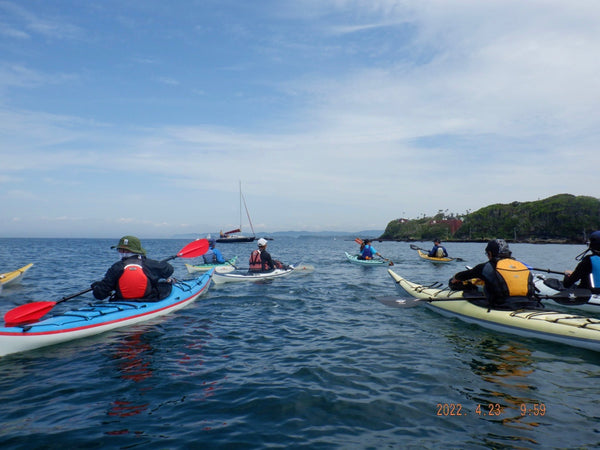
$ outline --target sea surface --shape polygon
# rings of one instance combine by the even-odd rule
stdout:
[[[327,238],[276,238],[267,246],[273,257],[285,262],[311,264],[315,268],[266,284],[237,283],[214,285],[192,305],[155,321],[89,338],[0,358],[0,449],[122,448],[165,449],[197,448],[250,449],[397,449],[412,448],[501,449],[600,448],[600,353],[491,331],[443,317],[419,305],[409,308],[393,308],[379,301],[385,297],[409,298],[398,290],[385,267],[356,266],[345,260],[344,251],[355,252],[358,246],[351,240]],[[0,313],[30,301],[55,301],[89,287],[118,257],[110,248],[119,239],[0,239],[0,273],[35,263],[18,286],[5,287],[0,297]],[[420,259],[406,242],[375,242],[376,250],[394,262],[393,270],[411,280],[422,283],[447,282],[453,273],[485,260],[483,243],[447,243],[449,255],[466,260],[439,266]],[[514,256],[534,267],[562,270],[574,268],[584,246],[511,244]],[[189,241],[176,239],[142,241],[150,256],[159,260],[175,254]],[[226,257],[239,255],[238,265],[245,265],[256,244],[217,244]],[[83,306],[93,298],[88,294],[57,305],[55,311]],[[175,277],[188,278],[184,259],[174,259]],[[415,243],[429,249],[431,242]]]

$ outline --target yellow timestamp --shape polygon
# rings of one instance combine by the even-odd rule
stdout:
[[[473,414],[482,417],[496,417],[501,416],[509,412],[510,408],[505,407],[498,403],[489,403],[485,404],[477,403],[472,411]],[[435,414],[438,416],[457,417],[470,415],[469,410],[460,403],[437,403],[435,409]],[[544,416],[547,411],[545,403],[521,403],[517,405],[521,416]]]

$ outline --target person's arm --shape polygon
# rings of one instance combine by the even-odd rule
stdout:
[[[436,256],[436,252],[438,247],[436,246],[438,245],[434,245],[434,246],[429,252],[427,256],[432,257]]]
[[[446,247],[442,247],[443,251],[443,253],[444,257],[448,257],[448,253],[446,249],[444,248]]]
[[[123,264],[119,261],[111,266],[107,271],[103,279],[99,281],[95,282],[91,285],[94,297],[99,300],[102,300],[109,296],[115,289],[119,278],[123,270]]]
[[[263,267],[265,267],[266,266],[268,270],[273,270],[275,267],[271,256],[269,252],[263,251],[261,255],[261,257],[263,261]]]
[[[583,282],[583,286],[586,287],[590,284],[585,281],[585,277],[591,273],[591,261],[589,257],[586,257],[578,264],[573,272],[566,271],[565,276],[563,280],[563,286],[566,288],[573,286],[577,281],[582,280]]]
[[[215,249],[213,250],[216,258],[216,261],[219,263],[225,263],[225,260],[222,254],[219,249]]]
[[[153,274],[156,279],[168,279],[172,275],[174,271],[174,267],[169,263],[165,261],[159,261],[147,258],[145,261],[146,268]]]
[[[456,273],[452,279],[454,281],[466,281],[474,278],[478,278],[482,279],[483,268],[486,263],[482,263],[470,269]]]

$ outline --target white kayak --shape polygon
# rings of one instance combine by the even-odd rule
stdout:
[[[567,292],[562,285],[562,281],[555,278],[552,278],[536,273],[534,275],[534,282],[540,296],[551,296],[559,293],[560,292]],[[589,312],[600,312],[600,294],[592,294],[587,302],[576,301],[572,302],[566,301],[555,301],[551,299],[545,299],[544,304],[548,303],[554,305],[566,306]]]
[[[290,265],[288,269],[275,269],[269,272],[233,272],[223,273],[215,272],[213,276],[213,284],[221,284],[231,282],[263,282],[290,275],[294,270],[294,266]]]

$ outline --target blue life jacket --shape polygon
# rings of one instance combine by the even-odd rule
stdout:
[[[374,252],[372,247],[370,246],[372,245],[365,245],[365,247],[364,247],[361,255],[363,259],[372,259],[374,255]]]
[[[590,276],[590,287],[594,289],[595,288],[600,288],[600,256],[596,255],[592,255],[590,258],[592,269]]]
[[[203,255],[202,256],[205,264],[211,264],[216,262],[216,256],[211,248]]]

